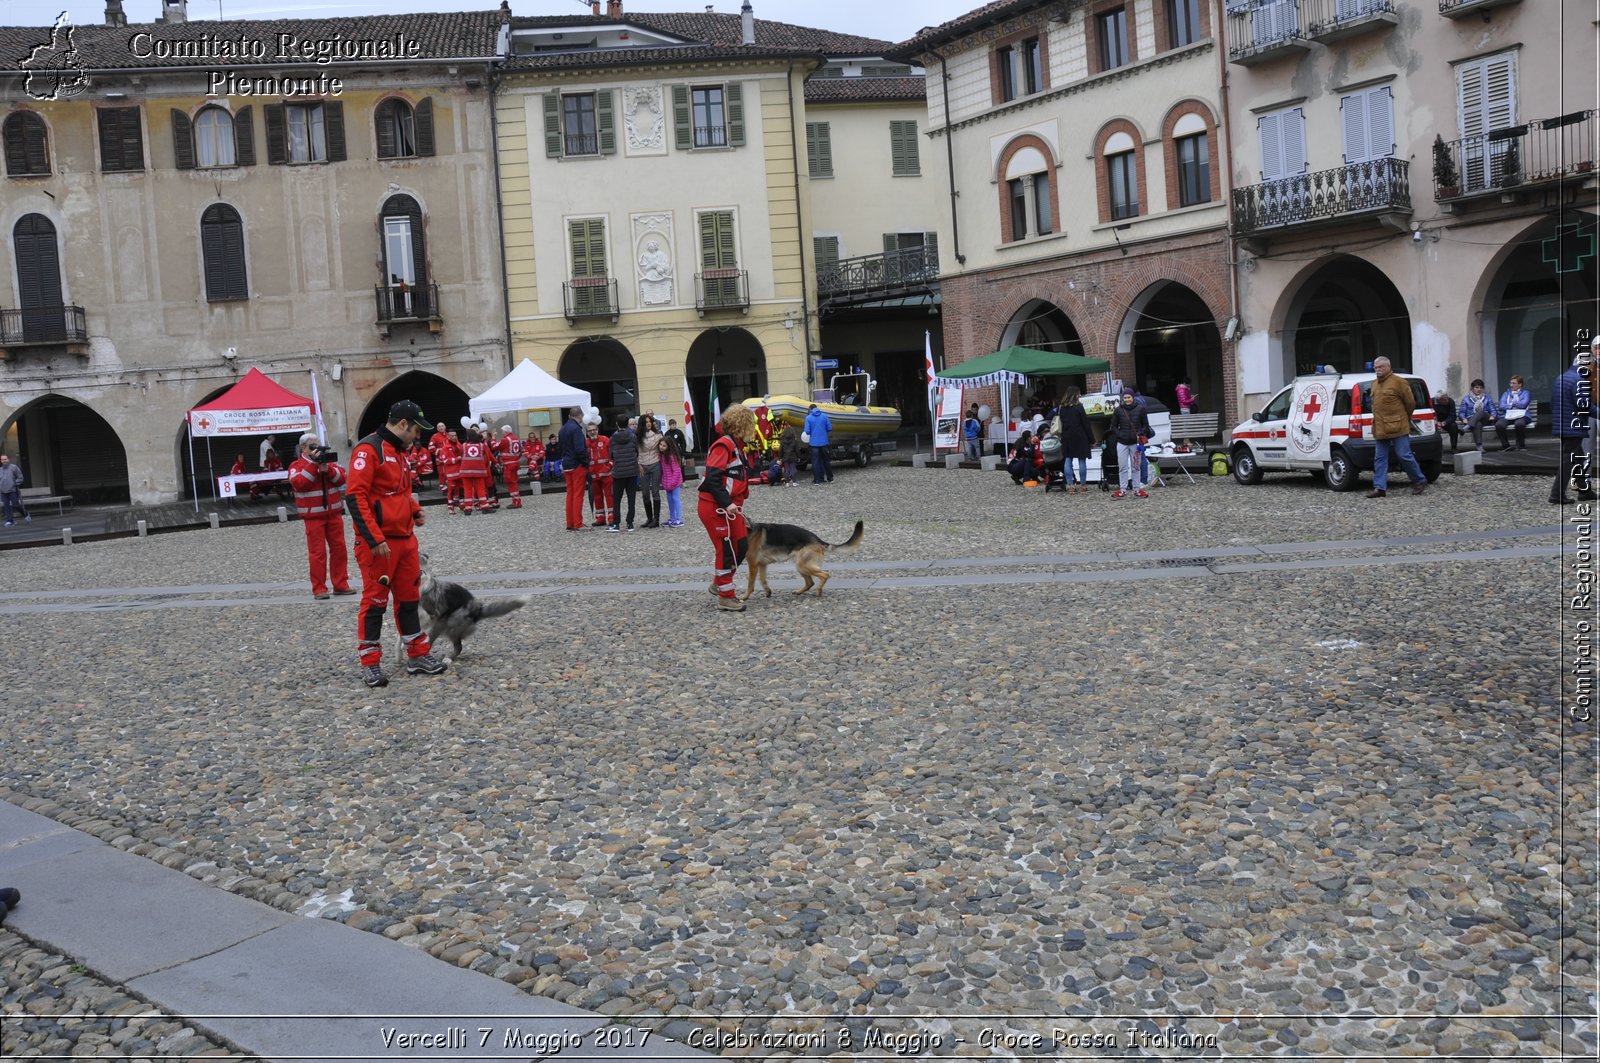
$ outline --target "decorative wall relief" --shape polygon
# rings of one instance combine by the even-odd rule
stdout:
[[[636,257],[639,305],[644,306],[670,305],[674,303],[674,249],[671,237],[671,214],[663,213],[632,215],[633,243]]]
[[[628,154],[652,154],[665,152],[665,120],[662,88],[658,85],[636,85],[623,88],[622,106]]]

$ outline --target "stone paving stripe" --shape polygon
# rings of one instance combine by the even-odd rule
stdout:
[[[1533,537],[1558,534],[1563,530],[1563,525],[1548,525],[1536,527],[1488,530],[1464,534],[1448,533],[1405,537],[1393,536],[1383,536],[1378,540],[1388,545],[1423,545],[1450,542],[1477,540],[1491,540],[1507,538]]]
[[[1247,562],[1212,566],[1211,570],[1219,574],[1238,574],[1273,571],[1300,571],[1325,568],[1358,567],[1377,565],[1410,564],[1523,559],[1560,556],[1560,546],[1553,545],[1548,547],[1528,547],[1449,553],[1394,555],[1377,555],[1369,557],[1348,557],[1269,562]]]
[[[638,1060],[708,1058],[705,1054],[640,1029],[610,1028],[610,1018],[526,993],[506,982],[438,960],[424,951],[329,920],[295,916],[212,886],[6,802],[0,802],[0,852],[5,855],[6,883],[21,890],[24,902],[8,915],[7,927],[41,947],[69,956],[101,977],[125,985],[151,1005],[268,1059],[620,1059]],[[248,1001],[252,1013],[237,1014],[240,1001]],[[609,1030],[598,1044],[594,1031]]]
[[[1267,544],[1260,547],[1260,553],[1270,555],[1340,550],[1352,550],[1379,551],[1384,545],[1379,539],[1359,539],[1357,540],[1333,540],[1286,544]]]

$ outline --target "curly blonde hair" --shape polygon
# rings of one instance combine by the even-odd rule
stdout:
[[[749,408],[740,404],[736,404],[723,411],[721,422],[722,431],[744,443],[750,442],[755,437],[755,422],[753,413]]]

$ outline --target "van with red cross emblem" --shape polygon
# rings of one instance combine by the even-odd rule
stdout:
[[[1309,471],[1322,476],[1330,490],[1347,491],[1356,487],[1362,472],[1373,470],[1376,442],[1372,434],[1372,386],[1376,374],[1327,372],[1297,377],[1248,420],[1233,429],[1230,436],[1230,459],[1234,478],[1242,485],[1257,485],[1265,472]],[[1429,483],[1435,481],[1441,472],[1443,455],[1442,438],[1437,430],[1429,388],[1422,378],[1406,373],[1397,373],[1412,389],[1414,405],[1409,443]]]

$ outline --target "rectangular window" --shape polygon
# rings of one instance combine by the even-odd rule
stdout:
[[[1023,85],[1025,94],[1032,94],[1042,91],[1044,85],[1042,63],[1042,51],[1039,38],[1035,37],[1024,40],[1021,45]]]
[[[606,228],[604,218],[570,220],[569,228],[571,263],[571,288],[572,304],[575,310],[594,313],[607,312],[610,307],[609,275],[607,267]]]
[[[596,112],[596,98],[594,93],[566,94],[561,97],[562,113],[563,153],[567,156],[595,155],[599,153],[598,128]]]
[[[1021,178],[1011,180],[1007,182],[1011,228],[1010,240],[1023,240],[1028,234],[1027,227],[1027,205],[1025,184]]]
[[[1112,219],[1117,220],[1138,216],[1139,212],[1137,177],[1134,153],[1130,151],[1108,156],[1107,161],[1108,178],[1110,189]]]
[[[1167,0],[1167,14],[1171,45],[1175,48],[1193,44],[1201,39],[1200,10],[1200,0]]]
[[[1180,207],[1210,202],[1209,149],[1206,134],[1201,133],[1179,138],[1176,142],[1178,166]]]
[[[139,107],[100,108],[97,112],[102,170],[107,172],[122,171],[143,171],[144,165]]]
[[[996,50],[995,57],[996,62],[1000,97],[1000,102],[1006,102],[1014,99],[1018,96],[1015,64],[1015,53],[1013,47],[1007,46]]]
[[[1343,128],[1345,163],[1351,164],[1393,156],[1395,150],[1391,86],[1384,85],[1349,94],[1341,98],[1341,120]]]
[[[1305,173],[1307,166],[1303,108],[1297,108],[1261,115],[1258,119],[1258,133],[1261,147],[1262,169],[1262,182],[1269,182]]]
[[[1053,232],[1053,213],[1051,205],[1050,184],[1049,173],[1040,172],[1033,175],[1033,203],[1037,234],[1043,236]]]
[[[891,139],[892,171],[894,176],[920,176],[920,165],[917,126],[915,120],[892,120],[890,124]]]
[[[831,153],[831,134],[829,122],[807,122],[806,133],[808,164],[808,173],[811,178],[828,178],[833,176]]]
[[[707,307],[734,307],[745,302],[741,295],[734,225],[733,211],[705,211],[698,215],[701,245],[702,299]]]
[[[835,236],[815,236],[813,240],[816,268],[819,276],[836,270],[839,262],[839,238]]]
[[[288,162],[295,163],[324,162],[328,160],[323,108],[322,104],[304,105],[291,105],[284,106],[288,138]]]
[[[1099,14],[1096,19],[1101,70],[1112,70],[1128,64],[1130,57],[1126,9],[1119,8]]]
[[[417,279],[411,218],[402,216],[383,217],[385,261],[391,285],[414,287]]]
[[[1505,154],[1515,140],[1487,141],[1486,134],[1516,124],[1517,105],[1515,53],[1508,52],[1457,65],[1459,118],[1462,138],[1463,191],[1480,190],[1498,183],[1508,168]]]
[[[728,146],[727,127],[723,87],[694,87],[691,92],[692,103],[693,146],[697,148]]]

